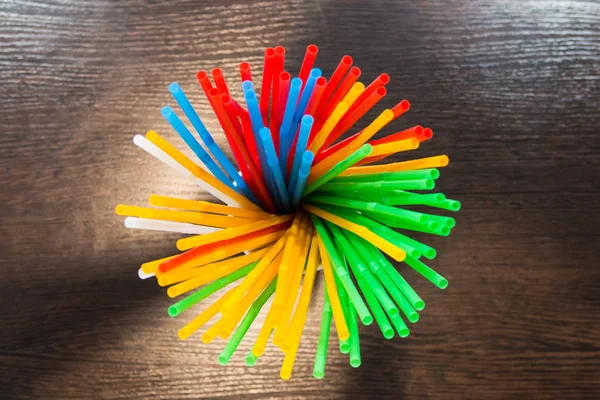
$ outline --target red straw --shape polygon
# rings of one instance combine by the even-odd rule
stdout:
[[[280,75],[283,71],[285,59],[285,49],[278,45],[275,49],[275,58],[273,71],[272,98],[270,110],[270,115],[269,124],[276,151],[279,149],[279,125],[276,120],[275,116],[277,112],[281,90],[280,89],[281,80],[280,79]]]
[[[246,131],[246,120],[250,121],[247,111],[242,108],[230,95],[225,94],[221,94],[220,99],[227,114],[230,120],[235,127],[239,137],[243,137],[243,142],[251,157],[250,161],[246,160],[246,162],[253,162],[256,165],[258,158],[254,136],[252,132],[248,138]],[[241,121],[241,127],[239,122],[238,117]]]
[[[414,138],[418,139],[421,142],[419,138],[423,136],[424,130],[420,125],[418,125],[407,129],[387,136],[379,139],[374,140],[369,142],[370,145],[375,146],[375,145],[389,143],[395,141]],[[387,157],[392,154],[388,154],[386,155],[382,155],[370,157],[365,158],[355,165],[361,165],[370,163],[378,161],[383,159]],[[432,130],[428,128],[429,130],[428,134],[432,134]]]
[[[257,237],[263,236],[286,228],[291,225],[291,220],[283,223],[259,230],[240,235],[236,237],[200,246],[184,252],[170,259],[159,265],[159,271],[164,273],[177,268],[186,263],[214,251],[218,248],[233,244]]]
[[[241,62],[239,66],[241,79],[242,82],[247,81],[252,81],[251,72],[249,63],[245,62]]]
[[[392,108],[392,110],[394,114],[392,121],[396,119],[405,113],[410,109],[410,103],[406,100],[401,100],[397,105]]]
[[[431,128],[425,128],[420,136],[416,136],[420,143],[429,140],[433,137],[433,132]]]
[[[342,135],[346,132],[361,118],[388,93],[384,87],[380,86],[366,98],[350,113],[347,112],[325,141],[323,147],[327,148],[332,144]],[[323,158],[322,153],[315,158],[315,163],[318,163]]]
[[[265,124],[267,124],[268,118],[268,111],[271,89],[273,77],[273,70],[275,59],[275,50],[272,48],[267,48],[265,52],[263,70],[263,78],[260,96],[259,104],[259,108]]]
[[[383,87],[389,83],[390,79],[388,74],[382,73],[370,84],[365,89],[358,97],[352,106],[351,105],[346,113],[346,115],[350,114],[357,108],[373,93],[377,91],[381,87]]]
[[[344,55],[341,60],[328,82],[325,90],[321,98],[321,102],[319,105],[319,109],[325,105],[344,76],[348,71],[353,63],[352,56]]]
[[[278,91],[277,95],[273,100],[273,104],[271,116],[271,133],[277,154],[279,154],[279,133],[287,100],[291,79],[291,75],[287,72],[284,71],[279,74],[278,83]]]
[[[212,89],[212,85],[209,78],[208,77],[207,73],[202,70],[197,73],[197,79],[205,94],[207,98],[209,97],[208,92]]]
[[[302,89],[303,89],[308,77],[310,72],[313,67],[318,52],[318,48],[315,44],[310,44],[307,48],[301,68],[298,76],[302,81]]]
[[[216,68],[212,70],[212,75],[216,86],[220,93],[229,94],[228,88],[226,83],[221,69],[220,68]]]

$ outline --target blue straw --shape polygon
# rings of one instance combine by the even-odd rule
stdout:
[[[248,187],[245,182],[238,173],[238,171],[220,148],[215,142],[213,138],[204,125],[198,115],[180,87],[178,83],[170,83],[169,90],[195,129],[199,136],[216,160],[235,183],[243,192],[247,196],[256,203],[256,200],[253,194]]]
[[[259,108],[259,104],[251,81],[244,81],[242,84],[242,88],[247,105],[252,127],[253,133],[257,147],[257,149],[262,170],[264,175],[267,176],[265,169],[267,169],[266,160],[266,156],[264,152],[264,148],[260,138],[260,130],[264,128],[264,122]]]
[[[202,162],[216,178],[238,192],[240,189],[233,185],[229,178],[227,176],[218,166],[192,135],[190,132],[169,106],[165,106],[161,110],[162,115]]]
[[[311,166],[314,158],[314,154],[308,150],[303,153],[302,158],[301,164],[298,173],[298,177],[296,181],[296,184],[292,201],[293,209],[299,206],[302,195],[307,179],[310,173]]]
[[[302,84],[302,80],[298,78],[292,78],[285,110],[280,130],[280,156],[279,163],[282,171],[285,172],[287,165],[287,155],[290,144],[290,140],[289,136],[291,135],[290,131],[299,97]]]
[[[290,208],[290,202],[281,170],[278,167],[278,160],[269,128],[263,128],[260,132],[260,137],[267,157],[267,161],[269,168],[268,170],[272,176],[278,193],[283,204],[281,204],[283,211],[288,211]]]
[[[301,95],[293,118],[293,122],[288,136],[290,136],[290,142],[288,143],[288,147],[292,145],[300,123],[302,118],[304,115],[316,83],[316,80],[322,75],[322,71],[318,68],[313,68],[310,73]]]
[[[309,115],[303,115],[294,155],[293,156],[293,162],[288,183],[288,194],[293,197],[294,190],[303,154],[306,150],[307,144],[314,121],[313,117]]]

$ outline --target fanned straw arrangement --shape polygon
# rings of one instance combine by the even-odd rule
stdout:
[[[169,90],[201,140],[202,145],[170,107],[164,107],[161,113],[201,162],[192,161],[156,132],[135,136],[133,143],[219,199],[223,204],[152,195],[148,202],[157,208],[117,205],[116,214],[126,216],[125,227],[176,232],[190,235],[177,241],[178,254],[142,264],[140,278],[154,277],[171,298],[179,298],[167,311],[174,318],[222,288],[227,290],[212,304],[180,329],[178,335],[184,340],[203,328],[202,339],[206,344],[218,337],[228,340],[217,362],[227,364],[262,308],[268,309],[259,333],[246,356],[247,366],[254,366],[270,341],[285,353],[280,375],[284,379],[290,379],[313,291],[315,277],[321,265],[326,286],[321,327],[314,365],[314,377],[323,378],[332,318],[335,325],[341,353],[349,354],[350,365],[357,368],[361,363],[358,324],[371,325],[374,320],[386,339],[409,336],[407,322],[416,323],[425,304],[386,256],[411,267],[440,289],[447,287],[447,280],[421,261],[436,257],[435,249],[405,235],[409,230],[447,237],[455,224],[454,218],[410,210],[410,206],[428,206],[439,210],[458,211],[461,203],[446,198],[443,193],[430,193],[440,172],[436,169],[449,163],[446,155],[374,165],[390,155],[415,149],[432,137],[432,129],[417,126],[377,139],[372,137],[410,108],[406,99],[386,110],[364,128],[343,141],[338,138],[355,127],[357,121],[386,95],[387,74],[382,74],[366,87],[359,81],[360,71],[346,55],[327,81],[314,66],[318,48],[310,44],[297,78],[284,71],[285,50],[281,47],[266,49],[261,90],[257,98],[248,62],[239,64],[246,109],[231,96],[220,69],[212,70],[213,84],[204,70],[196,76],[223,129],[235,160],[235,165],[216,144],[177,82],[169,85]]]

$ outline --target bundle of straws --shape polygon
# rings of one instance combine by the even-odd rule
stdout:
[[[206,344],[218,337],[229,340],[217,360],[226,365],[262,308],[269,309],[245,361],[251,367],[263,353],[270,338],[285,354],[280,376],[289,380],[305,323],[317,270],[322,268],[325,284],[321,326],[313,373],[316,378],[323,378],[332,317],[336,328],[340,351],[349,355],[350,366],[358,367],[361,363],[358,323],[369,326],[374,320],[386,339],[409,336],[406,320],[414,324],[425,304],[385,255],[408,265],[442,290],[448,281],[421,261],[436,257],[436,250],[395,230],[424,232],[433,235],[448,236],[456,221],[450,217],[420,212],[405,207],[424,206],[457,212],[461,204],[440,193],[421,193],[432,190],[439,175],[438,167],[445,167],[449,161],[446,155],[382,164],[373,164],[393,154],[413,150],[432,137],[432,129],[415,126],[375,140],[373,136],[410,108],[406,99],[383,112],[363,129],[341,141],[337,140],[385,96],[389,76],[383,73],[367,86],[358,81],[361,73],[349,56],[344,56],[328,81],[314,65],[318,47],[309,45],[297,78],[284,70],[285,48],[266,48],[260,97],[256,95],[249,64],[243,61],[239,66],[246,109],[231,96],[220,68],[212,71],[214,86],[205,70],[198,72],[197,79],[215,113],[226,136],[236,163],[231,162],[209,133],[178,83],[170,84],[169,90],[200,139],[200,143],[170,106],[164,107],[161,113],[201,162],[192,161],[156,132],[135,136],[133,143],[213,195],[224,204],[153,195],[148,199],[151,205],[168,209],[118,205],[115,212],[124,216],[127,228],[178,232],[190,235],[177,241],[178,254],[145,263],[139,272],[141,278],[155,277],[171,298],[184,296],[167,310],[174,318],[222,288],[227,291],[179,330],[179,338],[186,339],[212,320],[212,324],[201,336]]]

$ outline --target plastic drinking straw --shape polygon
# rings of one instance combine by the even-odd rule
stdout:
[[[325,246],[319,236],[318,243],[321,261],[322,260],[324,277],[326,284],[326,291],[331,305],[332,313],[337,332],[338,338],[341,341],[348,340],[349,336],[349,332],[340,299],[333,270]]]
[[[433,206],[436,207],[450,211],[455,211],[453,212],[459,211],[461,207],[461,203],[459,201],[455,200],[448,199],[445,199]]]
[[[277,240],[284,235],[284,231],[280,231],[257,237],[225,244],[227,245],[218,244],[215,250],[213,245],[198,247],[178,255],[160,265],[158,270],[163,274],[159,279],[164,277],[167,282],[186,270],[198,267],[213,262],[218,261],[249,250],[263,247]],[[206,250],[211,247],[213,247],[210,252]]]
[[[390,317],[390,319],[399,336],[403,338],[409,336],[410,332],[410,331],[406,324],[402,319],[400,315],[395,315]]]
[[[196,177],[205,182],[210,187],[215,188],[207,191],[224,201],[227,205],[234,206],[238,205],[241,207],[257,210],[261,210],[260,208],[245,197],[233,190],[205,171],[200,168],[175,148],[167,141],[154,131],[150,131],[146,133],[146,138]],[[216,195],[220,194],[225,196],[236,204],[230,204]]]
[[[440,289],[445,289],[448,285],[447,279],[429,267],[419,260],[409,256],[405,260],[406,263],[428,280]]]
[[[346,132],[361,118],[383,98],[387,93],[386,89],[380,86],[376,91],[372,93],[361,103],[353,110],[349,110],[340,121],[328,137],[323,145],[323,149],[319,155],[317,163],[319,162],[331,153],[336,152],[334,148],[331,152],[329,147],[342,135]],[[352,106],[356,106],[360,99],[357,99]]]
[[[355,223],[365,227],[370,231],[376,234],[403,249],[407,254],[417,258],[422,255],[429,259],[435,258],[436,254],[435,249],[391,229],[379,222],[360,214],[353,210],[345,208],[343,209],[335,207],[333,211]],[[326,207],[322,207],[330,212],[332,210],[332,206]]]
[[[289,264],[295,261],[294,253],[297,249],[297,243],[299,239],[299,233],[304,215],[301,213],[296,213],[293,223],[289,230],[289,234],[286,239],[283,249],[283,257],[279,272],[278,286],[277,287],[272,307],[273,311],[273,317],[278,317],[288,295],[287,287],[288,279]]]
[[[281,171],[285,173],[287,164],[287,159],[288,149],[291,144],[290,136],[295,134],[290,132],[292,126],[294,115],[295,114],[302,85],[302,81],[298,78],[293,78],[291,81],[289,92],[283,117],[280,129],[279,140],[280,138],[279,147],[279,163]]]
[[[431,220],[424,224],[416,224],[410,223],[405,220],[400,219],[386,215],[367,211],[362,211],[363,214],[389,227],[427,233],[442,236],[448,236],[452,230],[448,226],[441,224],[436,221],[431,221]],[[412,256],[417,257],[417,254],[411,254]]]
[[[327,85],[327,80],[322,76],[315,81],[315,85],[304,113],[313,116],[317,108]]]
[[[187,210],[214,214],[234,216],[251,220],[261,220],[274,217],[274,216],[263,211],[249,210],[241,208],[231,207],[203,201],[190,200],[152,194],[149,198],[150,205]]]
[[[207,73],[205,71],[201,70],[196,74],[197,79],[199,83],[206,95],[208,95],[208,92],[213,88]]]
[[[430,214],[427,214],[429,219],[432,221],[438,222],[439,224],[449,226],[447,227],[453,228],[456,224],[456,222],[454,218]]]
[[[414,180],[383,181],[357,182],[353,182],[351,181],[330,183],[323,186],[321,190],[336,192],[361,191],[370,190],[382,192],[400,190],[432,190],[435,186],[435,182],[430,179],[416,179]]]
[[[311,242],[312,228],[306,219],[302,223],[299,235],[299,245],[294,255],[296,260],[298,260],[295,264],[287,265],[292,268],[285,277],[288,281],[285,286],[287,294],[285,302],[281,312],[278,317],[278,322],[276,326],[275,335],[273,339],[274,344],[279,346],[286,352],[285,340],[286,336],[293,336],[294,331],[290,330],[291,323],[291,319],[297,298],[301,293],[300,286],[303,273],[308,262],[308,256]]]
[[[204,176],[201,172],[197,171],[203,169],[188,159],[189,163],[186,167],[176,160],[171,157],[165,152],[153,143],[141,135],[136,135],[133,140],[134,144],[139,147],[165,164],[174,169],[181,175],[199,186],[223,202],[231,206],[242,207],[239,203],[221,191],[212,186],[205,181],[199,178],[196,174]],[[207,175],[211,173],[205,171]],[[193,168],[191,170],[187,168]]]
[[[415,170],[396,172],[385,172],[372,174],[356,175],[340,176],[333,179],[332,182],[372,182],[382,180],[386,181],[393,180],[403,180],[426,179],[431,179],[435,180],[439,178],[440,174],[439,169],[423,169],[419,170]]]
[[[310,44],[307,48],[300,70],[298,77],[303,83],[303,88],[312,69],[318,53],[318,48],[315,44]]]
[[[330,156],[313,167],[309,178],[309,182],[324,174],[337,163],[349,155],[357,150],[363,145],[375,134],[387,124],[390,122],[393,117],[391,110],[384,110],[370,125],[366,127],[354,141]]]
[[[248,221],[245,218],[222,216],[196,212],[191,212],[168,210],[162,210],[119,204],[115,210],[118,215],[161,220],[189,223],[200,225],[212,226],[220,228],[228,228],[242,225]]]
[[[302,156],[298,172],[298,176],[295,181],[295,186],[293,194],[292,203],[292,207],[296,209],[300,203],[307,179],[310,173],[310,168],[314,157],[313,153],[309,151],[305,151]]]
[[[369,243],[363,240],[357,236],[347,231],[343,232],[360,255],[364,262],[368,264],[369,268],[378,279],[381,284],[389,294],[390,296],[406,316],[409,321],[413,323],[417,322],[419,318],[418,314],[399,289],[381,266],[377,259],[373,257],[372,253],[375,248]]]
[[[351,56],[344,55],[329,80],[322,96],[321,101],[318,106],[319,109],[325,106],[325,105],[348,71],[351,67],[353,60]]]
[[[436,156],[418,159],[400,162],[381,165],[367,166],[363,166],[350,168],[342,173],[341,175],[369,174],[384,172],[395,172],[413,170],[435,168],[444,167],[448,165],[450,159],[445,155]]]
[[[254,91],[254,87],[251,81],[244,81],[242,84],[242,88],[247,105],[248,111],[252,126],[253,131],[259,152],[260,155],[260,145],[259,135],[260,129],[264,128],[264,122],[262,118],[255,92]]]
[[[276,149],[279,153],[280,139],[280,128],[286,103],[291,81],[291,76],[288,72],[282,71],[278,74],[278,79],[276,80],[277,86],[277,92],[273,95],[272,106],[270,126]]]
[[[361,74],[361,69],[355,66],[350,69],[350,70],[324,106],[319,105],[319,112],[317,118],[318,121],[325,121],[331,114],[339,102],[346,96],[353,86],[357,81]],[[364,91],[364,84],[363,89]]]
[[[176,256],[169,256],[163,258],[147,262],[141,265],[141,269],[144,273],[148,274],[151,273],[155,273],[158,269],[159,265]]]
[[[219,68],[214,68],[211,72],[216,88],[220,91],[218,92],[229,94],[228,88],[224,78],[222,70]]]
[[[145,280],[153,277],[156,275],[153,273],[148,273],[148,274],[142,271],[141,269],[142,268],[138,269],[138,276],[141,280]]]
[[[185,114],[204,143],[220,165],[229,176],[245,194],[247,190],[247,186],[243,179],[240,177],[237,170],[229,160],[219,146],[215,143],[213,138],[204,125],[183,91],[180,87],[178,83],[171,83],[169,86],[169,90]]]
[[[313,230],[310,239],[306,268],[300,296],[297,307],[292,317],[288,330],[289,333],[295,334],[300,329],[300,325],[302,321],[302,316],[306,315],[309,306],[318,264],[319,260],[319,253],[317,239],[317,233]],[[292,344],[292,336],[288,335],[285,339],[282,349],[290,348]]]
[[[350,221],[322,208],[318,208],[313,205],[304,203],[303,208],[312,213],[360,236],[393,258],[397,261],[403,261],[406,255],[406,253],[401,248],[378,235],[372,232],[367,228]]]
[[[350,300],[349,301],[348,295],[343,286],[343,285],[336,274],[335,279],[342,308],[346,321],[348,321],[348,312]],[[347,340],[339,340],[339,351],[343,354],[348,354],[350,350],[350,336]],[[345,270],[347,274],[348,269],[344,263],[344,265]]]
[[[424,129],[421,125],[417,125],[410,128],[386,136],[369,142],[373,145],[378,145],[388,143],[395,141],[407,139],[416,139],[423,134]]]
[[[185,340],[192,334],[199,329],[215,315],[216,315],[219,309],[222,305],[231,295],[235,289],[234,287],[228,291],[215,302],[182,328],[178,331],[178,335],[180,339]]]
[[[260,132],[261,141],[264,147],[267,158],[267,163],[269,167],[278,193],[282,202],[281,207],[284,211],[288,211],[290,208],[290,200],[287,191],[283,174],[281,169],[279,169],[280,164],[278,161],[271,135],[271,134],[268,128],[262,128]]]
[[[309,135],[315,119],[309,115],[303,115],[301,123],[294,150],[295,153],[292,157],[292,166],[289,174],[288,185],[288,193],[292,199],[296,185],[297,177],[303,154],[306,150]]]
[[[330,170],[319,176],[310,183],[310,174],[309,177],[309,184],[304,191],[304,195],[306,195],[313,192],[324,185],[332,179],[342,173],[342,172],[370,154],[373,148],[368,144],[366,144],[361,147],[345,158],[336,163]],[[312,168],[311,170],[311,176],[312,174]]]
[[[420,297],[381,252],[373,246],[369,246],[372,256],[378,261],[388,276],[417,311],[420,311],[424,309],[425,305],[424,301]]]
[[[260,249],[262,250],[232,259],[217,262],[206,265],[198,271],[198,275],[169,287],[167,291],[168,296],[172,298],[179,296],[185,293],[216,280],[220,279],[238,270],[258,261],[260,257],[265,254],[268,249]]]
[[[250,274],[248,274],[244,280],[238,287],[238,288],[229,300],[225,303],[220,311],[224,315],[231,313],[235,305],[258,279],[264,271],[266,271],[276,257],[283,248],[283,247],[286,242],[288,234],[287,233],[280,237],[259,262]]]
[[[276,280],[274,280],[254,302],[240,324],[237,328],[218,358],[219,365],[226,365],[237,348],[242,339],[252,324],[254,320],[268,299],[275,290]]]
[[[342,251],[348,262],[356,279],[364,282],[373,292],[377,299],[388,314],[398,314],[398,309],[383,287],[375,277],[351,244],[345,234],[340,228],[333,224],[328,222],[327,226],[334,236],[335,242]]]
[[[196,234],[205,234],[215,232],[220,230],[220,228],[201,226],[191,224],[159,220],[153,220],[134,217],[127,217],[124,221],[124,226],[130,229],[154,230],[156,231],[173,232],[198,235]]]
[[[245,62],[243,62],[239,64],[240,76],[242,82],[245,81],[252,81],[251,73],[251,69],[249,63]]]
[[[177,244],[179,249],[183,250],[195,247],[203,246],[210,243],[213,243],[263,230],[264,229],[272,227],[277,227],[277,230],[287,228],[288,224],[285,224],[292,220],[293,215],[282,215],[267,220],[253,221],[249,221],[245,224],[237,227],[208,234],[189,237],[178,240]]]
[[[272,48],[265,49],[265,53],[263,69],[263,77],[261,90],[260,95],[260,100],[259,107],[261,115],[262,115],[264,124],[267,124],[268,120],[268,112],[270,96],[273,78],[273,71],[275,59],[275,50]]]
[[[259,277],[255,283],[241,300],[236,303],[235,308],[231,313],[223,316],[220,322],[220,328],[218,333],[219,337],[225,339],[229,337],[246,312],[251,309],[252,304],[259,296],[263,291],[267,289],[270,284],[275,280],[274,286],[276,283],[277,271],[281,258],[281,254],[279,254],[264,273]]]
[[[342,284],[350,300],[355,306],[361,320],[364,325],[369,325],[373,322],[373,318],[355,286],[345,265],[338,254],[330,236],[324,224],[319,220],[317,224],[315,224],[320,239],[323,243],[328,253],[328,257],[338,278]],[[313,224],[315,220],[313,219]]]
[[[244,146],[240,150],[244,159],[248,165],[253,164],[261,173],[257,150],[257,146],[253,132],[249,115],[247,111],[241,107],[238,103],[234,101],[232,97],[226,94],[219,94],[220,103],[232,124],[239,119],[241,123],[239,126],[234,124],[237,130],[238,126],[241,134],[239,135],[242,139]],[[253,181],[253,179],[249,179],[249,183]],[[244,153],[244,149],[248,150]],[[239,169],[243,169],[241,165]]]
[[[380,88],[382,88],[389,83],[390,79],[389,75],[386,73],[381,73],[375,80],[369,84],[366,88],[360,95],[353,106],[349,108],[349,113],[353,112],[354,110],[370,96],[374,93]]]
[[[253,351],[249,351],[247,355],[245,360],[246,362],[246,366],[251,367],[255,365],[258,358],[259,357],[254,356],[252,352]]]
[[[342,117],[347,111],[348,107],[344,102],[339,102],[336,107],[324,124],[315,125],[311,133],[311,137],[309,137],[309,149],[314,153],[318,152],[321,148],[327,137],[337,124]],[[313,134],[315,135],[313,140]],[[322,127],[317,127],[320,125]]]
[[[357,316],[357,312],[352,302],[350,302],[349,307],[348,318],[348,322],[350,333],[350,365],[354,368],[358,368],[361,364],[360,346],[359,337]]]
[[[322,379],[325,374],[325,369],[327,354],[332,315],[331,307],[326,287],[324,291],[324,298],[321,323],[319,336],[313,371],[313,376],[317,379]]]
[[[167,313],[172,317],[176,317],[191,307],[217,291],[245,276],[252,270],[256,263],[252,263],[233,272],[232,273],[214,281],[170,306]]]
[[[380,144],[373,146],[373,152],[371,156],[389,155],[405,151],[417,149],[419,146],[419,141],[415,138],[410,139],[406,139]]]
[[[259,334],[250,352],[254,358],[258,358],[263,354],[267,344],[269,338],[274,328],[272,321],[273,320],[272,316],[273,310],[272,305],[259,332]]]

